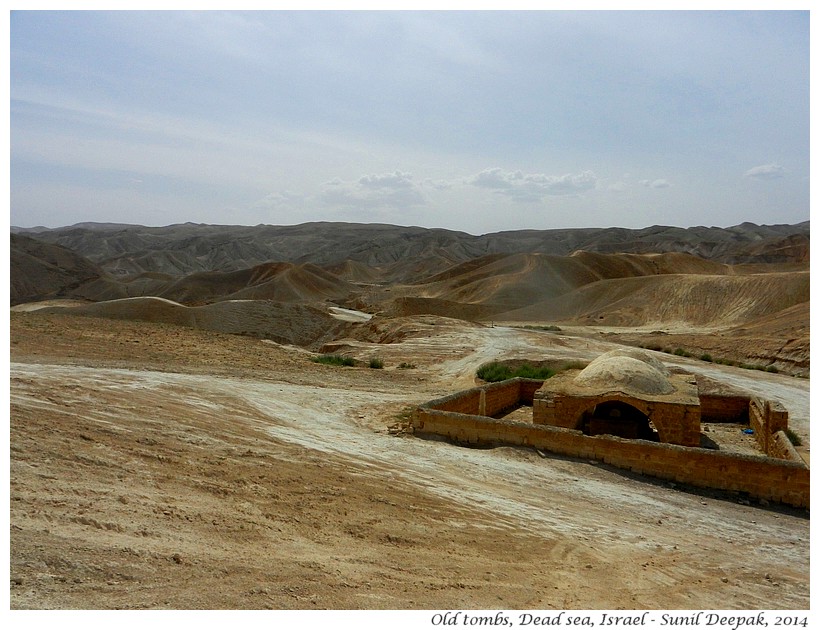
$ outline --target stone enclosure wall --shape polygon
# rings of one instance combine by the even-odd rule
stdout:
[[[701,409],[701,422],[707,422],[718,423],[722,422],[729,423],[740,423],[745,424],[749,422],[749,412],[750,396],[724,395],[709,394],[705,395],[701,394],[699,397]]]
[[[784,431],[779,431],[772,435],[770,444],[770,450],[767,454],[771,457],[798,462],[803,462],[802,458],[797,452],[788,437]]]
[[[749,407],[749,416],[756,435],[761,434],[769,457],[732,454],[714,450],[604,436],[586,436],[580,431],[552,426],[499,420],[488,417],[522,404],[532,404],[535,391],[540,387],[541,381],[526,379],[512,379],[504,382],[469,389],[418,407],[413,418],[414,432],[420,435],[435,435],[471,445],[491,445],[504,444],[533,447],[557,454],[595,460],[630,471],[684,484],[746,493],[752,497],[804,508],[809,508],[809,471],[782,430],[786,412],[776,403],[759,399]]]
[[[539,389],[544,381],[535,379],[515,378],[469,389],[427,403],[424,407],[444,411],[483,416],[495,416],[506,410],[522,405],[532,405],[535,392]]]
[[[784,450],[774,444],[774,435],[779,432],[783,432],[788,426],[788,413],[781,404],[775,401],[766,400],[755,396],[749,402],[749,423],[754,432],[757,443],[761,450],[772,457],[774,452],[780,453]]]

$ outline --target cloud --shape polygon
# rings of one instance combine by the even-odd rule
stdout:
[[[654,189],[662,188],[666,188],[671,187],[671,183],[665,179],[659,179],[651,180],[645,179],[639,181],[639,184],[649,188],[656,188]]]
[[[449,190],[453,188],[454,184],[453,182],[445,180],[435,180],[428,178],[424,180],[424,186],[432,188],[439,191]]]
[[[395,208],[399,209],[424,205],[428,202],[419,187],[413,180],[411,174],[398,171],[392,173],[364,175],[354,182],[334,178],[324,184],[320,198],[326,205],[365,208]]]
[[[513,173],[506,172],[499,168],[486,169],[469,179],[467,182],[475,186],[496,189],[510,189],[512,186],[512,180],[519,179],[523,176],[520,171]]]
[[[622,192],[628,190],[629,186],[626,182],[622,181],[618,181],[613,183],[608,186],[608,190],[616,192]]]
[[[750,169],[744,173],[744,178],[767,180],[779,179],[785,176],[786,169],[778,164],[773,163],[764,165],[757,166]]]
[[[538,201],[548,196],[576,195],[596,187],[598,179],[592,171],[584,171],[580,173],[558,176],[543,174],[524,174],[520,171],[511,172],[498,168],[491,168],[483,171],[467,179],[466,183],[477,187],[488,188],[515,200],[529,202]]]
[[[378,175],[366,175],[361,177],[357,182],[364,188],[374,190],[390,190],[411,189],[416,186],[412,181],[412,175],[398,171],[393,173]]]
[[[286,190],[271,193],[253,203],[252,208],[258,209],[289,210],[302,209],[306,204],[306,197],[303,195]]]

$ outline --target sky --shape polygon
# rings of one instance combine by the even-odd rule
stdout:
[[[262,11],[12,11],[10,18],[10,224],[55,227],[90,221],[163,225],[186,222],[247,225],[339,221],[447,228],[478,234],[514,229],[670,225],[678,226],[794,223],[809,220],[809,11]]]

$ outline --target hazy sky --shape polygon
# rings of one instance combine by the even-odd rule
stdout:
[[[57,226],[92,220],[162,225],[187,221],[228,224],[290,224],[320,220],[388,223],[457,229],[477,234],[507,229],[612,226],[773,224],[809,219],[809,12],[39,12],[17,11],[10,16],[11,224]]]

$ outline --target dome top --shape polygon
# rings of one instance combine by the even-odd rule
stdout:
[[[637,394],[662,395],[671,393],[676,390],[669,378],[670,373],[660,361],[642,351],[635,349],[619,349],[604,354],[593,361],[575,377],[574,381],[580,386],[608,391],[615,390]]]

